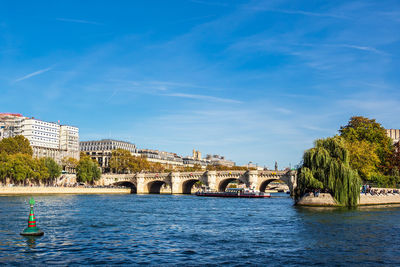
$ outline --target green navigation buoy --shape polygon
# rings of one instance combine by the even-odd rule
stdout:
[[[30,204],[30,212],[28,222],[28,227],[23,230],[20,234],[24,236],[41,236],[45,233],[39,229],[36,225],[36,221],[33,209],[33,207],[35,203],[34,199],[31,197],[29,204]]]

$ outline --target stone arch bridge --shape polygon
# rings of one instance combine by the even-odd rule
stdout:
[[[286,183],[292,193],[296,186],[297,178],[295,171],[259,171],[251,170],[249,171],[217,171],[195,172],[182,172],[160,173],[147,173],[125,174],[105,174],[101,176],[100,184],[105,185],[119,185],[131,187],[133,192],[141,194],[156,193],[160,193],[161,187],[165,185],[170,188],[172,194],[190,194],[192,187],[196,182],[200,182],[212,190],[220,192],[225,190],[228,184],[233,181],[239,181],[243,183],[248,187],[256,189],[263,192],[269,183],[278,179]]]

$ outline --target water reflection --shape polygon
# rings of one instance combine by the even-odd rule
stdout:
[[[32,248],[36,248],[36,239],[41,237],[29,236],[24,236],[26,243],[27,247]]]

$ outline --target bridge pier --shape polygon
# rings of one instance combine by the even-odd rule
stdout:
[[[210,189],[211,190],[218,191],[217,185],[216,182],[217,179],[216,178],[217,172],[215,171],[207,171],[206,174],[207,184]]]
[[[145,175],[142,173],[138,173],[136,177],[137,177],[137,193],[140,194],[148,194],[149,192],[147,185],[145,181]]]
[[[172,172],[171,175],[171,188],[172,194],[182,194],[183,192],[182,182],[181,180],[180,173],[178,172]]]
[[[290,175],[288,184],[292,198],[294,195],[294,190],[296,189],[297,185],[297,172],[295,171],[290,171],[289,175]]]
[[[253,188],[257,189],[258,187],[258,179],[259,181],[258,177],[259,177],[258,171],[254,170],[250,170],[249,172],[248,170],[248,178],[249,184],[247,185],[251,188]]]

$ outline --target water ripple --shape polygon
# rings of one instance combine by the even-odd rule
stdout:
[[[39,227],[46,232],[42,238],[28,238],[20,236],[19,232],[27,226],[28,212],[27,197],[19,196],[0,197],[0,216],[2,223],[0,231],[0,264],[17,265],[27,264],[48,265],[151,265],[174,266],[178,265],[207,266],[223,265],[238,266],[280,266],[284,264],[291,265],[400,265],[399,229],[400,207],[345,209],[322,209],[294,207],[291,199],[284,195],[269,199],[235,199],[201,198],[193,196],[147,195],[75,195],[53,196],[39,196],[35,198],[37,205],[35,209]]]

